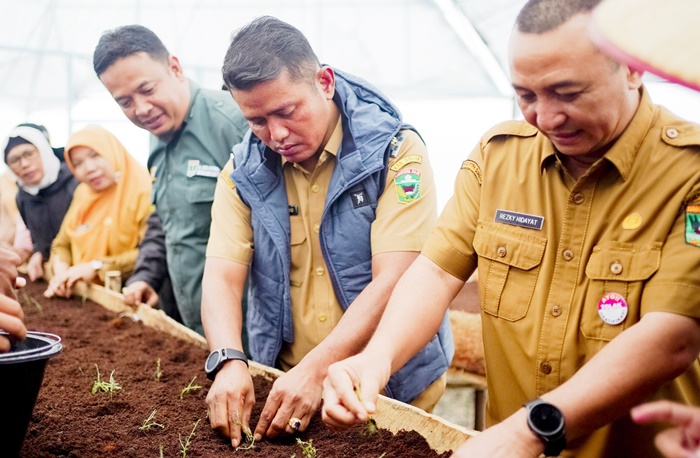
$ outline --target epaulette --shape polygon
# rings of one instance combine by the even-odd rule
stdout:
[[[667,144],[678,147],[700,146],[700,126],[689,123],[679,123],[674,125],[668,125],[661,128],[661,139]]]
[[[538,129],[525,121],[505,121],[493,127],[484,134],[481,139],[482,145],[487,143],[497,137],[502,136],[507,136],[530,137],[535,135],[538,133]]]

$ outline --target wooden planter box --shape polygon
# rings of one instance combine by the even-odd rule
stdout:
[[[426,439],[431,448],[440,453],[454,450],[470,437],[478,433],[447,421],[437,416],[428,414],[422,410],[409,405],[384,396],[380,396],[377,405],[377,411],[373,417],[378,425],[393,432],[403,430],[419,432]],[[145,325],[156,330],[169,334],[205,350],[208,348],[204,337],[176,322],[162,312],[142,304],[135,308],[125,305],[121,294],[106,289],[100,286],[81,283],[76,288],[76,295],[86,297],[107,309],[114,312],[132,316],[136,314]],[[283,373],[278,370],[250,360],[250,371],[252,375],[262,375],[275,378]]]

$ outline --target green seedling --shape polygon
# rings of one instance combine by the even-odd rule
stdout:
[[[165,428],[165,426],[156,422],[155,418],[157,410],[155,408],[154,410],[139,428],[142,431],[148,431],[153,427],[159,427],[163,429]]]
[[[244,439],[238,447],[236,447],[236,451],[243,450],[249,450],[255,448],[254,444],[255,440],[254,436],[248,427],[243,427],[239,414],[238,410],[236,410],[235,415],[235,424],[242,426],[242,430],[244,437]]]
[[[154,374],[154,377],[156,381],[160,381],[161,378],[163,374],[163,372],[161,369],[161,360],[159,357],[156,362],[156,370]]]
[[[203,388],[199,385],[193,385],[194,381],[196,380],[197,376],[195,376],[192,380],[186,387],[182,389],[180,395],[180,399],[183,399],[183,396],[188,393],[192,391],[195,391]]]
[[[253,434],[249,428],[243,428],[244,441],[237,448],[236,446],[236,451],[243,450],[249,450],[255,448],[255,439]]]
[[[32,304],[40,313],[43,313],[43,308],[41,304],[35,299],[27,294],[25,290],[21,290],[21,292],[23,297],[23,301],[28,304]]]
[[[194,427],[183,444],[182,437],[178,432],[178,434],[180,445],[180,450],[182,454],[182,458],[187,458],[187,452],[191,444],[191,439],[194,437],[195,431],[201,419],[199,419],[194,423]]]
[[[114,380],[113,375],[115,371],[112,371],[109,378],[109,382],[102,381],[101,378],[98,366],[96,363],[95,365],[97,373],[97,380],[94,381],[92,389],[92,393],[93,395],[100,391],[104,392],[109,393],[111,401],[113,393],[123,388]]]
[[[375,434],[378,428],[375,420],[370,416],[368,416],[368,419],[365,425],[365,430],[364,428],[363,434],[370,436]],[[364,404],[362,400],[360,388],[359,386],[353,389],[359,401]]]
[[[307,442],[303,441],[299,438],[295,438],[297,443],[302,449],[303,456],[306,458],[315,458],[317,453],[316,449],[312,444],[312,438]]]

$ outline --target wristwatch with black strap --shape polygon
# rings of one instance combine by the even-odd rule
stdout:
[[[232,360],[239,360],[244,362],[248,367],[248,360],[245,354],[241,351],[229,348],[224,348],[218,349],[210,353],[205,363],[205,371],[209,379],[213,380],[225,362]]]
[[[548,457],[554,457],[559,456],[566,446],[565,423],[563,414],[557,407],[539,398],[524,405],[527,410],[527,422],[530,429],[543,443],[545,447],[544,455]]]

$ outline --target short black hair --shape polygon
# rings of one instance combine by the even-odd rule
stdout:
[[[93,68],[98,77],[110,66],[116,61],[134,54],[141,52],[148,54],[153,60],[160,61],[167,63],[170,54],[167,49],[157,35],[149,29],[140,25],[126,25],[110,30],[105,31],[101,36],[93,54]]]
[[[260,83],[277,79],[285,67],[294,81],[310,77],[321,64],[305,36],[296,28],[291,25],[271,16],[262,16],[235,32],[225,57],[222,69],[223,79],[229,89],[238,90],[249,90]]]
[[[555,29],[563,24],[577,14],[582,13],[589,12],[599,4],[602,0],[530,0],[523,7],[519,13],[516,20],[516,26],[517,30],[524,33],[541,34]]]

